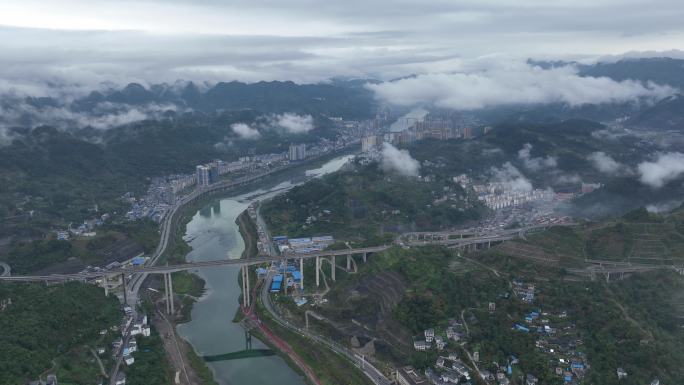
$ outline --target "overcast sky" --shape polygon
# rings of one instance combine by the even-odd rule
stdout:
[[[222,80],[293,80],[299,82],[315,82],[335,76],[371,76],[388,79],[414,73],[442,73],[467,70],[471,66],[507,58],[588,58],[634,51],[684,50],[684,7],[681,0],[354,0],[150,0],[146,1],[104,0],[1,0],[0,5],[0,89],[19,84],[28,89],[37,80],[83,84],[172,81],[178,79],[215,81]]]

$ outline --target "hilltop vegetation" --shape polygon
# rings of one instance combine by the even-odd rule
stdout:
[[[434,364],[437,355],[434,350],[426,353],[413,351],[412,340],[421,338],[424,329],[444,330],[450,319],[468,325],[464,346],[450,342],[449,347],[463,357],[462,348],[479,352],[481,369],[495,370],[491,362],[507,363],[511,356],[517,357],[512,384],[519,384],[519,374],[532,373],[546,384],[562,384],[562,378],[554,373],[559,361],[535,346],[541,335],[513,330],[514,323],[525,323],[524,316],[532,311],[542,311],[552,327],[565,335],[552,343],[566,344],[569,337],[571,349],[585,357],[590,366],[583,383],[593,385],[617,385],[616,368],[623,367],[630,376],[619,384],[646,384],[658,377],[662,383],[681,383],[684,379],[684,371],[680,364],[684,357],[684,332],[681,326],[684,278],[671,271],[659,271],[636,275],[608,284],[603,281],[586,281],[568,277],[561,269],[495,254],[478,255],[477,262],[460,257],[452,250],[426,247],[406,250],[396,248],[370,257],[367,264],[357,261],[361,271],[356,274],[340,273],[327,296],[329,303],[313,309],[329,321],[314,321],[312,326],[345,344],[355,335],[360,341],[374,340],[376,356],[399,365],[411,364],[419,368]],[[512,290],[514,281],[535,285],[535,300],[527,304]],[[301,308],[290,306],[292,317],[302,317],[308,305]],[[491,310],[489,303],[495,304],[495,311]]]
[[[274,234],[285,234],[291,237],[309,235],[332,234],[337,238],[361,242],[382,242],[384,234],[401,232],[416,228],[425,229],[438,229],[477,220],[486,211],[479,202],[471,197],[457,184],[445,178],[425,183],[416,178],[383,172],[376,163],[365,166],[360,165],[309,182],[275,198],[263,205],[262,212],[269,224],[270,231]]]
[[[586,259],[645,264],[662,265],[681,264],[684,259],[684,207],[667,214],[652,214],[643,209],[633,211],[620,218],[598,222],[589,223],[576,227],[553,228],[547,231],[528,236],[526,240],[516,240],[502,245],[497,251],[505,254],[560,266],[578,266],[583,264]]]
[[[0,300],[5,304],[0,310],[0,384],[20,384],[37,379],[39,375],[46,372],[57,373],[60,383],[83,383],[93,380],[99,372],[97,365],[92,359],[90,348],[107,346],[112,332],[107,336],[100,336],[99,331],[117,325],[122,317],[119,304],[115,297],[104,297],[101,289],[94,286],[78,283],[67,283],[63,285],[46,286],[39,284],[29,284],[11,283],[0,285]]]
[[[106,225],[100,228],[97,236],[91,239],[80,239],[69,241],[62,241],[54,239],[47,239],[28,241],[19,240],[11,243],[9,251],[4,255],[0,255],[0,260],[9,264],[14,274],[25,274],[41,272],[48,273],[61,272],[78,272],[90,264],[95,264],[105,265],[114,261],[130,258],[141,252],[150,253],[154,250],[159,240],[158,225],[150,220],[131,223],[116,225]]]
[[[322,137],[334,136],[332,124],[324,118],[315,120],[315,129],[306,134],[289,134],[276,130],[264,130],[259,141],[248,141],[240,138],[229,126],[235,122],[252,123],[263,116],[254,111],[241,111],[210,116],[193,114],[160,120],[150,120],[104,131],[92,129],[76,130],[61,130],[44,126],[32,130],[16,129],[12,135],[13,141],[0,150],[0,182],[5,187],[0,194],[0,217],[25,216],[31,210],[35,210],[32,226],[46,226],[55,219],[62,223],[82,220],[96,203],[102,212],[124,211],[128,207],[116,198],[128,191],[140,193],[145,190],[149,178],[174,173],[191,173],[196,165],[218,158],[230,160],[246,154],[249,149],[259,152],[286,152],[290,141],[310,142]],[[11,225],[11,221],[6,221],[3,227]]]

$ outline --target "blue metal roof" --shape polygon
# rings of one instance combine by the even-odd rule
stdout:
[[[131,262],[132,264],[137,266],[138,265],[144,265],[146,259],[143,257],[136,257],[131,260]]]

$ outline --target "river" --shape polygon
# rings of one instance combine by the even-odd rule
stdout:
[[[268,198],[281,193],[294,186],[302,183],[308,178],[320,176],[337,170],[350,158],[349,154],[335,158],[321,165],[312,165],[306,170],[284,173],[280,178],[275,177],[254,187],[252,191],[242,193],[215,201],[199,210],[187,225],[184,237],[193,249],[185,258],[189,261],[203,261],[239,258],[244,250],[244,243],[235,220],[254,200]],[[218,268],[205,268],[195,271],[206,283],[206,291],[202,298],[194,304],[191,322],[179,325],[177,329],[180,335],[188,341],[200,356],[217,355],[244,350],[246,346],[245,331],[232,321],[239,307],[238,299],[242,291],[238,282],[239,266],[228,266]],[[286,364],[281,357],[276,355],[207,363],[214,375],[214,379],[221,385],[303,385],[305,381]],[[268,348],[260,341],[252,337],[252,349]]]

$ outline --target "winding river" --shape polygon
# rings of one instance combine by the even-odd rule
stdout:
[[[344,154],[322,164],[313,164],[305,170],[287,172],[253,187],[253,191],[246,192],[215,201],[199,210],[188,223],[184,237],[193,249],[185,258],[189,261],[204,261],[231,258],[239,258],[244,249],[244,243],[235,221],[251,202],[271,197],[301,183],[312,177],[320,176],[338,170],[351,156]],[[177,329],[180,335],[189,342],[200,356],[217,355],[244,350],[246,346],[245,333],[241,326],[232,322],[239,306],[238,301],[241,289],[238,283],[239,266],[227,266],[227,267],[198,269],[195,273],[206,281],[206,294],[193,306],[191,322],[179,325]],[[281,357],[274,355],[207,363],[214,375],[214,379],[221,385],[303,385],[305,381],[286,364]],[[252,349],[268,348],[260,341],[252,337]]]

